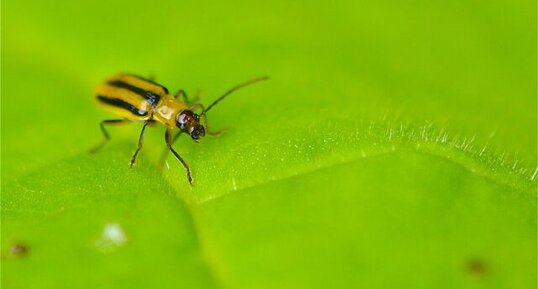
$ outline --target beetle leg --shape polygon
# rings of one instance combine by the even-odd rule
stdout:
[[[163,167],[167,157],[169,150],[167,146],[162,152],[158,162],[157,165],[158,170],[162,170]],[[175,134],[171,142],[173,145],[175,142],[179,137],[182,133],[180,130],[177,134]]]
[[[190,102],[186,92],[182,89],[180,89],[174,96],[175,99],[180,98],[181,98],[182,101],[187,104],[191,104],[191,102]],[[199,101],[200,97],[200,90],[198,90],[195,95],[193,99],[193,102],[195,102]]]
[[[156,120],[152,119],[145,121],[147,122],[149,126],[156,126],[158,123]]]
[[[146,121],[143,126],[141,131],[139,137],[137,148],[132,157],[130,161],[130,167],[132,168],[136,161],[136,158],[143,145],[143,139],[146,126],[151,122],[147,121]]]
[[[98,144],[91,149],[90,148],[89,153],[94,153],[101,149],[110,139],[110,136],[105,127],[105,125],[123,125],[131,123],[132,122],[126,119],[117,119],[115,120],[105,120],[101,121],[100,126],[100,128],[104,137],[104,139]]]
[[[189,104],[195,103],[200,101],[201,97],[201,91],[202,90],[198,89],[195,94],[193,99],[192,103]]]
[[[181,100],[186,103],[188,103],[188,97],[186,93],[183,89],[179,89],[181,90],[178,90],[174,96],[175,99],[182,98],[179,100]]]
[[[179,160],[186,170],[188,180],[191,185],[193,184],[193,178],[192,178],[190,169],[188,165],[182,157],[173,149],[172,144],[173,139],[172,138],[172,129],[168,128],[167,127],[165,134],[165,138],[168,149],[173,153],[178,160]]]

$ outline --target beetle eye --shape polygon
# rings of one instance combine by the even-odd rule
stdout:
[[[205,128],[203,126],[199,126],[195,128],[194,128],[192,132],[190,134],[192,138],[192,139],[197,140],[204,136],[205,136]]]
[[[184,129],[185,127],[186,119],[186,115],[184,113],[180,113],[182,114],[179,114],[176,120],[176,126],[181,129]]]

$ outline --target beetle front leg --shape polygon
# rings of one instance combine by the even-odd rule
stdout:
[[[165,134],[165,138],[168,149],[173,153],[178,160],[179,160],[186,170],[188,180],[191,185],[193,185],[193,180],[190,169],[188,165],[184,159],[173,149],[172,144],[173,139],[172,138],[172,129],[168,128],[167,127]]]
[[[162,152],[158,162],[157,164],[157,168],[158,170],[162,170],[163,167],[167,157],[169,150],[167,146]],[[176,134],[175,134],[171,142],[172,144],[172,146],[182,133],[182,131],[180,131]]]

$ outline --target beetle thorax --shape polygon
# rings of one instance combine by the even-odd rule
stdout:
[[[179,114],[187,108],[185,104],[178,101],[170,97],[164,97],[161,101],[154,109],[154,119],[160,122],[169,127],[176,127],[176,120]]]

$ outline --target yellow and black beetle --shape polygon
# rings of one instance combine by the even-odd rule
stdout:
[[[180,89],[173,97],[165,87],[151,80],[130,74],[117,74],[98,86],[95,93],[97,102],[105,109],[123,118],[111,120],[104,120],[99,124],[104,137],[103,141],[89,151],[93,154],[105,145],[110,138],[105,126],[126,124],[136,121],[144,122],[139,136],[137,148],[130,161],[131,168],[135,163],[136,158],[143,144],[143,137],[146,126],[157,122],[166,126],[165,139],[167,147],[186,169],[188,181],[192,184],[193,180],[188,164],[172,147],[173,142],[183,133],[188,133],[195,142],[207,133],[211,134],[207,129],[207,112],[219,102],[234,91],[256,82],[268,79],[267,76],[256,78],[237,85],[230,89],[212,103],[206,108],[198,103],[189,103],[186,93]],[[179,132],[172,138],[172,132],[175,127],[179,128]],[[200,114],[195,113],[195,109],[202,109]],[[200,124],[200,118],[203,118],[204,124]]]

